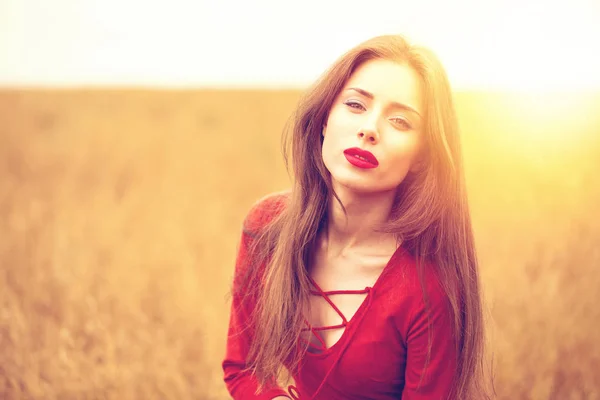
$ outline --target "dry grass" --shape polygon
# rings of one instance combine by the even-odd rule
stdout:
[[[8,399],[193,399],[228,399],[221,379],[220,360],[224,351],[229,287],[241,221],[249,206],[264,194],[289,187],[279,150],[279,134],[300,93],[296,92],[242,91],[116,91],[106,90],[89,91],[0,90],[0,264],[0,397]],[[486,93],[459,93],[458,108],[464,135],[466,169],[486,296],[491,309],[497,392],[500,399],[600,399],[600,338],[595,329],[600,313],[596,306],[600,284],[600,187],[595,175],[600,154],[600,121],[593,108],[600,101],[599,95],[555,96],[555,110],[545,110],[548,97],[536,99]]]

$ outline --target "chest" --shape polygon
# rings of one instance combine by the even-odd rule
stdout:
[[[369,293],[366,289],[374,286],[389,261],[391,254],[384,254],[373,256],[361,256],[355,254],[347,257],[328,258],[322,255],[315,258],[310,267],[310,277],[314,284],[314,289],[304,313],[305,317],[313,329],[305,331],[304,338],[313,345],[308,350],[314,353],[325,351],[339,342],[356,315],[366,303]]]
[[[343,341],[343,346],[335,345],[331,354],[323,356],[316,353],[306,355],[297,379],[302,385],[302,393],[314,393],[321,386],[324,377],[331,371],[330,375],[318,398],[342,398],[397,399],[402,397],[406,363],[406,348],[399,338],[392,316],[397,314],[389,307],[379,308],[380,300],[388,304],[399,299],[395,296],[390,297],[388,291],[383,294],[379,293],[368,308],[356,321],[360,321],[359,325],[351,326]],[[344,348],[343,356],[339,358],[335,356]],[[335,392],[329,391],[332,387],[336,388]]]
[[[382,259],[377,267],[373,265],[369,268],[345,264],[345,270],[341,271],[334,268],[322,270],[314,270],[311,276],[324,292],[340,289],[363,289],[367,286],[375,289],[364,294],[328,294],[329,298],[345,316],[349,324],[344,327],[339,327],[343,319],[321,295],[311,295],[312,314],[310,322],[314,328],[338,324],[338,328],[308,331],[311,344],[298,377],[303,393],[315,393],[318,388],[322,388],[319,398],[361,398],[400,399],[403,390],[406,360],[406,349],[397,324],[400,315],[408,315],[408,298],[398,294],[393,288],[400,287],[397,264],[381,275],[388,264]],[[326,385],[322,386],[323,380],[329,374]],[[329,391],[331,387],[336,387],[335,393]]]

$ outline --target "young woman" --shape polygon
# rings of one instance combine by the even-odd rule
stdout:
[[[223,364],[226,386],[235,400],[300,398],[305,399],[480,399],[488,397],[482,384],[484,329],[479,276],[465,188],[457,123],[449,83],[439,60],[425,48],[413,46],[400,36],[379,36],[365,42],[343,55],[306,93],[296,110],[284,158],[291,151],[294,181],[291,192],[270,195],[257,202],[246,217],[236,265],[227,349]],[[278,385],[286,369],[295,382],[286,389]]]

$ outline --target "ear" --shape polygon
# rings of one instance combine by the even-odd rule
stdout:
[[[323,126],[322,133],[323,138],[325,135],[325,130],[327,126],[325,123]]]

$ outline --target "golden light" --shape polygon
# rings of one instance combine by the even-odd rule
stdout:
[[[600,26],[600,4],[575,2],[561,7],[544,2],[534,1],[510,1],[488,5],[486,16],[481,23],[465,28],[469,34],[462,43],[440,42],[445,57],[448,61],[455,86],[489,90],[501,90],[521,92],[541,92],[595,90],[600,89]],[[450,16],[460,21],[460,12]]]
[[[253,2],[236,2],[234,14],[228,5],[216,4],[212,6],[186,0],[146,3],[135,1],[105,0],[102,5],[92,0],[73,1],[57,0],[50,6],[42,6],[32,0],[9,0],[0,7],[0,24],[6,34],[0,35],[0,51],[8,61],[0,64],[0,85],[86,86],[111,85],[167,87],[305,87],[311,83],[343,52],[368,37],[389,33],[401,33],[431,48],[440,56],[456,89],[508,90],[535,91],[543,90],[600,88],[600,3],[594,0],[573,0],[567,3],[556,3],[540,0],[498,0],[490,1],[462,0],[455,2],[427,0],[406,4],[388,0],[378,0],[368,7],[354,8],[343,2],[308,0],[291,13],[286,5],[264,0]],[[46,17],[51,12],[54,16],[52,20]]]

